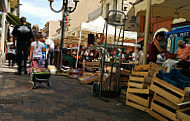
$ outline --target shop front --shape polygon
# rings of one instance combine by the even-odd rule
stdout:
[[[183,26],[185,27],[178,28],[171,31],[167,33],[166,37],[168,38],[168,49],[167,47],[168,51],[170,51],[172,53],[176,53],[177,49],[178,49],[178,45],[177,44],[179,40],[183,40],[186,44],[190,44],[190,26]]]

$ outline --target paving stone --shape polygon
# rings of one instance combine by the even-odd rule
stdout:
[[[125,105],[125,99],[121,97],[121,102],[123,106],[117,106],[116,104],[120,101],[113,99],[101,98],[97,97],[97,98],[93,97],[92,92],[92,85],[81,85],[78,80],[73,79],[62,76],[58,76],[52,75],[51,79],[52,83],[52,89],[47,89],[46,86],[42,86],[37,89],[31,90],[32,85],[29,81],[30,77],[25,75],[19,76],[13,74],[13,71],[16,71],[15,68],[11,70],[5,67],[0,67],[0,99],[12,99],[19,100],[22,102],[17,104],[9,104],[5,105],[0,103],[0,120],[25,121],[137,121],[135,120],[145,121],[149,120],[154,121],[156,120],[150,116],[146,113],[132,108]]]

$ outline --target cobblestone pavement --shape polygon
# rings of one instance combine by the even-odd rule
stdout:
[[[0,67],[0,121],[154,121],[155,119],[150,116],[146,113],[127,106],[125,104],[124,98],[116,99],[112,99],[97,97],[92,96],[92,85],[81,85],[78,80],[72,79],[62,76],[58,76],[52,75],[51,77],[52,89],[48,89],[43,83],[39,88],[35,89],[31,89],[32,85],[29,81],[29,77],[25,75],[19,76],[13,74],[14,71],[17,71],[14,68]]]

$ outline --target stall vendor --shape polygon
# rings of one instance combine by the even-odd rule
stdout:
[[[178,47],[179,47],[177,51],[177,57],[183,60],[183,61],[187,61],[189,58],[190,60],[189,56],[190,58],[190,45],[186,45],[183,40],[179,40],[178,43]]]
[[[154,40],[150,43],[149,48],[148,58],[147,62],[150,63],[148,62],[152,62],[156,63],[157,59],[157,55],[160,53],[162,53],[167,52],[167,51],[161,48],[159,42],[165,38],[165,32],[161,31],[162,32],[158,32],[156,35]]]

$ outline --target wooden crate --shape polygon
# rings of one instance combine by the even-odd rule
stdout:
[[[148,89],[148,88],[150,84],[149,83],[139,82],[129,81],[128,84],[128,88],[132,88],[143,89]]]
[[[128,87],[126,97],[126,104],[130,106],[138,109],[144,111],[149,112],[149,110],[153,116],[154,115],[157,116],[157,113],[151,111],[150,110],[150,105],[153,93],[154,92],[150,90],[150,85],[152,82],[152,77],[155,76],[159,69],[164,69],[164,68],[158,65],[153,63],[149,63],[148,65],[136,65],[134,69],[129,77]],[[146,98],[141,97],[140,95],[146,95]]]
[[[190,108],[189,110],[183,111],[177,111],[177,121],[190,121],[190,115],[186,112],[190,112]]]
[[[150,112],[149,112],[151,116],[153,113],[153,118],[155,115],[154,116],[155,112],[157,117],[154,118],[158,118],[157,119],[162,121],[163,119],[168,120],[176,120],[176,113],[177,105],[171,102],[159,95],[155,93],[152,101],[151,104]]]
[[[123,82],[124,81],[128,82],[129,78],[130,77],[120,77],[120,81]]]
[[[170,101],[176,104],[182,103],[185,100],[186,92],[185,90],[182,90],[162,80],[156,77],[153,77],[152,80],[152,84],[151,82],[150,88],[151,90],[165,98]]]
[[[149,105],[150,97],[147,95],[139,95],[138,93],[138,95],[131,93],[130,93],[127,91],[126,97],[127,95],[126,100],[127,98],[126,103],[126,105],[130,106],[143,111],[148,111],[149,107]]]
[[[165,74],[166,71],[166,68],[163,67],[155,63],[150,62],[149,65],[150,65],[150,69],[148,70],[157,71],[158,72],[161,68]]]
[[[94,73],[85,72],[84,74],[83,72],[83,75],[79,77],[79,81],[83,84],[87,84],[92,82],[98,80],[100,77]]]
[[[128,83],[127,81],[119,81],[119,85],[122,86],[123,86],[127,87]]]
[[[149,70],[156,71],[158,72],[161,68],[163,71],[164,72],[166,72],[166,68],[163,67],[157,64],[150,62],[149,64],[145,65],[135,65],[134,70],[135,71],[147,71],[148,73]]]
[[[143,77],[148,76],[148,72],[135,71],[132,71],[132,75],[141,77],[142,76]]]
[[[129,76],[131,74],[131,70],[121,70],[120,74],[123,75]]]
[[[99,67],[99,62],[85,62],[85,67]]]
[[[135,71],[148,71],[150,68],[150,64],[146,65],[135,65],[134,70]]]
[[[186,102],[183,103],[179,104],[178,103],[176,118],[177,116],[177,121],[190,121],[190,101]]]
[[[132,88],[128,88],[128,92],[130,93],[139,94],[151,94],[150,89],[149,88],[145,89]]]

